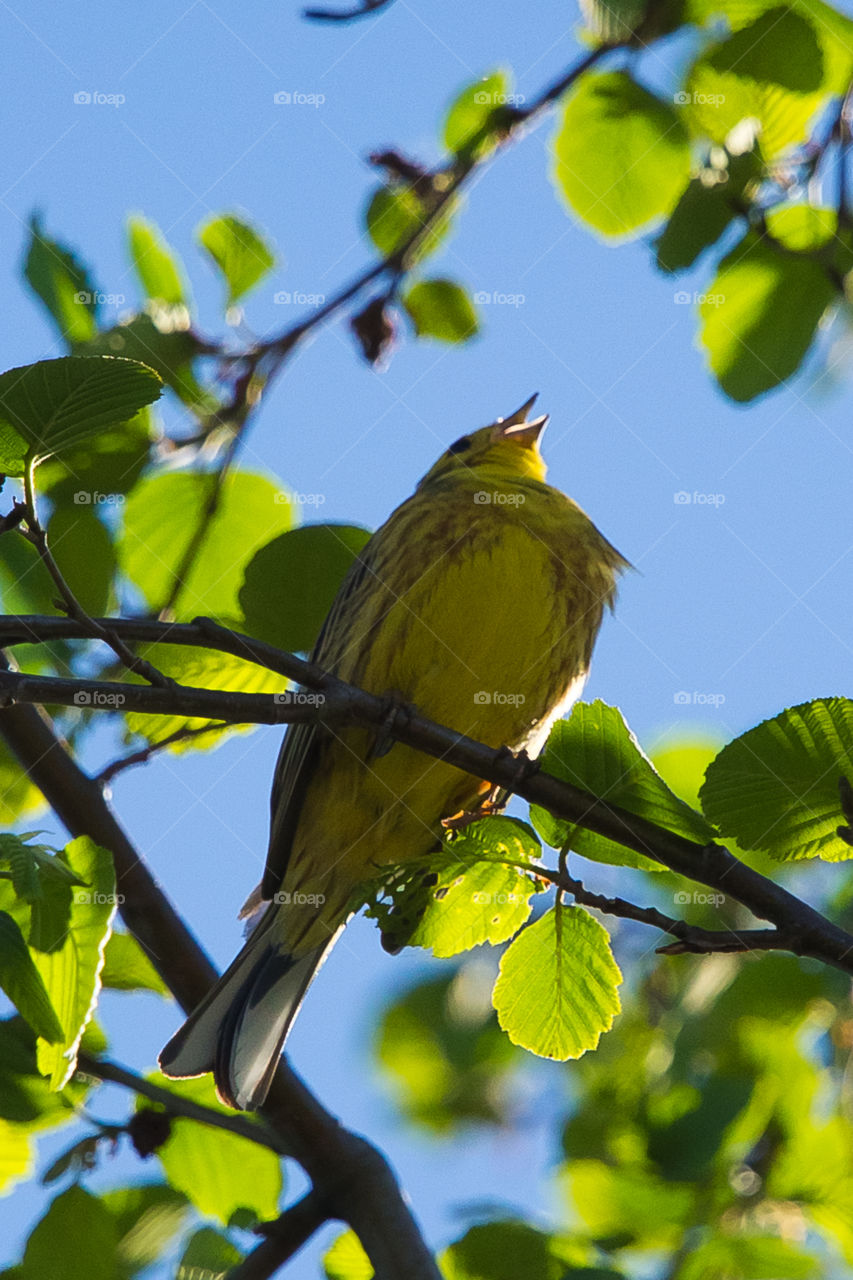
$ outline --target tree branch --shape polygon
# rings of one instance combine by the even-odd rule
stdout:
[[[123,899],[120,908],[123,919],[186,1012],[192,1011],[218,977],[207,956],[159,887],[113,815],[96,783],[80,769],[54,732],[49,720],[35,707],[21,705],[0,709],[0,734],[73,836],[87,835],[112,852]],[[376,1280],[440,1280],[440,1276],[386,1159],[367,1140],[347,1130],[327,1111],[283,1060],[261,1114],[311,1179],[313,1185],[329,1205],[329,1214],[350,1224],[374,1266]],[[256,1272],[256,1276],[273,1275],[279,1264],[272,1258],[266,1272]]]
[[[724,847],[713,842],[703,846],[568,783],[539,772],[535,764],[504,749],[496,750],[431,721],[409,708],[349,685],[311,663],[200,618],[193,623],[168,628],[170,643],[206,645],[265,665],[322,694],[333,708],[335,716],[354,720],[506,790],[559,816],[657,861],[686,878],[722,892],[746,906],[756,917],[770,921],[787,940],[790,949],[853,974],[853,937],[783,887],[740,862]],[[280,711],[268,696],[180,689],[183,705],[196,707],[194,714],[213,714],[217,719],[261,723],[284,720],[290,708]],[[40,639],[76,637],[71,620],[32,617],[0,618],[0,643],[35,643]],[[0,673],[0,689],[8,700],[50,700],[50,689],[70,683],[52,678]],[[162,623],[116,620],[113,624],[128,640],[150,640],[162,631]],[[143,690],[144,696],[155,699],[161,691]]]
[[[267,1238],[241,1263],[229,1271],[227,1280],[265,1280],[298,1252],[303,1246],[329,1218],[328,1206],[316,1191],[312,1190],[300,1200],[283,1212],[275,1222],[264,1224],[257,1230]]]

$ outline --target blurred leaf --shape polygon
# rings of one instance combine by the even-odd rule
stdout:
[[[53,1045],[63,1040],[63,1029],[58,1020],[41,977],[34,964],[18,924],[5,912],[0,911],[0,986],[36,1033]]]
[[[739,213],[740,206],[747,202],[745,192],[761,178],[762,166],[759,150],[755,147],[740,154],[732,154],[722,149],[722,155],[716,165],[706,167],[690,181],[656,243],[657,266],[670,274],[691,267],[704,250],[716,243]]]
[[[819,857],[832,863],[853,858],[853,849],[835,833],[843,822],[838,787],[840,776],[853,777],[853,701],[833,697],[801,704],[765,721],[728,744],[708,767],[700,798],[705,812],[725,836],[733,836],[744,849],[763,849],[780,862]]]
[[[325,1253],[322,1259],[325,1277],[329,1280],[373,1280],[374,1272],[372,1265],[354,1231],[348,1230],[337,1237],[330,1249]]]
[[[403,303],[414,324],[417,336],[434,338],[449,343],[463,342],[475,335],[479,328],[477,313],[470,296],[462,287],[450,280],[435,279],[419,281],[403,296]]]
[[[700,810],[699,793],[707,767],[719,752],[723,744],[718,737],[693,730],[688,730],[682,733],[673,732],[661,738],[650,752],[651,762],[655,770],[662,778],[670,790],[693,809]]]
[[[70,249],[46,236],[39,216],[34,213],[29,222],[30,236],[23,271],[24,277],[32,290],[45,306],[60,334],[69,344],[89,340],[97,331],[98,291],[90,279],[87,269]]]
[[[636,32],[644,27],[648,9],[653,13],[666,8],[665,5],[651,5],[648,0],[580,0],[580,8],[589,29],[598,40],[606,44],[614,43],[628,39]],[[666,29],[671,29],[668,23]]]
[[[621,1007],[617,989],[623,977],[612,955],[606,930],[583,908],[558,906],[548,911],[540,920],[524,929],[504,953],[492,998],[500,1024],[513,1042],[538,1055],[561,1060],[580,1057],[586,1051],[596,1047],[602,1033],[609,1029]]]
[[[723,260],[700,308],[702,328],[701,337],[711,368],[725,393],[737,402],[747,402],[789,378],[798,369],[808,350],[824,313],[836,297],[836,288],[822,264],[808,256],[799,257],[773,249],[752,232]]]
[[[560,1240],[521,1220],[507,1219],[472,1226],[462,1238],[445,1250],[440,1259],[442,1274],[447,1280],[521,1280],[569,1280],[575,1269],[566,1267],[566,1259]]]
[[[495,136],[483,132],[491,123],[490,116],[500,121],[500,114],[495,116],[496,111],[508,102],[510,83],[506,71],[498,70],[466,86],[453,102],[446,117],[443,132],[443,142],[448,151],[458,153],[467,152],[477,136],[483,134],[473,149],[474,156],[481,156],[493,148],[497,140]]]
[[[118,990],[134,990],[143,989],[171,998],[171,992],[137,941],[129,934],[112,931],[108,940],[104,955],[104,965],[101,975],[102,986]]]
[[[75,1069],[77,1051],[82,1033],[94,1010],[100,989],[100,973],[103,963],[103,952],[116,909],[115,878],[111,853],[93,843],[88,837],[79,837],[71,842],[59,856],[88,887],[74,889],[67,926],[56,938],[40,937],[33,957],[64,1032],[61,1043],[50,1045],[41,1040],[38,1047],[38,1068],[51,1078],[51,1088],[61,1089]],[[30,946],[36,948],[36,941],[31,934]]]
[[[599,701],[575,704],[569,719],[557,722],[551,732],[542,757],[542,771],[574,785],[680,835],[703,843],[713,838],[714,831],[703,817],[672,793],[641,748],[617,709]],[[555,817],[539,806],[531,806],[531,821],[543,839],[557,849],[569,844],[575,852],[591,859],[655,871],[663,871],[663,865],[592,832]]]
[[[692,1249],[674,1274],[674,1280],[709,1280],[721,1276],[728,1280],[806,1280],[810,1277],[826,1274],[817,1257],[807,1253],[791,1241],[770,1235],[747,1235],[739,1234],[720,1234],[704,1241]]]
[[[94,512],[91,505],[75,502],[57,504],[46,528],[49,547],[66,581],[79,602],[90,616],[98,617],[107,614],[112,600],[112,583],[116,568],[116,556],[111,534]]]
[[[127,220],[128,242],[130,256],[146,297],[168,307],[184,307],[188,305],[184,270],[174,250],[169,246],[157,225],[140,215],[131,215]]]
[[[278,1213],[278,1201],[282,1188],[282,1165],[273,1151],[249,1140],[195,1121],[179,1117],[172,1120],[171,1137],[156,1151],[170,1185],[184,1193],[200,1212],[228,1225],[233,1214],[242,1209],[249,1210],[255,1219],[272,1220]],[[153,1072],[148,1079],[172,1092],[225,1114],[233,1113],[218,1101],[210,1077],[187,1080],[171,1080]],[[137,1109],[151,1105],[140,1098]]]
[[[245,569],[255,552],[292,524],[291,500],[271,478],[239,471],[229,472],[219,493],[218,504],[209,520],[206,513],[217,494],[217,478],[214,473],[182,471],[157,473],[143,479],[132,491],[124,508],[124,526],[118,544],[119,565],[153,609],[160,609],[169,595],[183,559],[202,521],[207,521],[207,531],[176,599],[175,616],[178,620],[191,619],[201,614],[234,620],[239,614],[238,595]]]
[[[63,502],[76,502],[80,505],[105,506],[111,509],[121,505],[124,495],[132,488],[149,459],[152,445],[152,411],[147,407],[117,429],[104,431],[78,448],[70,449],[61,459],[53,458],[41,464],[38,475],[39,490],[53,499]]]
[[[188,318],[181,309],[137,315],[100,334],[91,342],[79,349],[85,355],[106,355],[139,361],[154,370],[184,405],[201,415],[214,413],[218,407],[218,401],[212,392],[199,383],[193,368],[193,361],[203,354],[199,338],[188,326]]]
[[[152,369],[133,361],[106,357],[88,358],[74,356],[42,361],[0,374],[0,423],[6,422],[25,439],[36,463],[53,455],[62,456],[103,432],[129,420],[145,405],[157,399],[161,391],[161,381]]]
[[[104,1202],[79,1186],[73,1186],[53,1200],[47,1212],[36,1225],[28,1238],[23,1263],[23,1272],[26,1280],[88,1280],[115,1280],[118,1262],[116,1225]]]
[[[559,131],[554,142],[554,162],[552,181],[578,217],[607,237],[635,236],[648,223],[669,214],[690,178],[690,155],[686,131],[673,107],[656,97],[623,72],[584,75],[566,99]]]
[[[76,1077],[61,1093],[51,1092],[49,1084],[38,1071],[36,1057],[36,1038],[31,1028],[19,1017],[0,1020],[0,1117],[25,1130],[37,1131],[69,1123],[76,1117],[72,1106],[83,1101],[90,1087],[83,1084]]]
[[[210,1227],[203,1227],[196,1231],[190,1238],[178,1264],[175,1280],[224,1280],[230,1269],[242,1261],[244,1256],[224,1234]]]
[[[649,1131],[648,1154],[668,1180],[686,1182],[712,1177],[711,1164],[721,1148],[728,1128],[745,1109],[752,1096],[754,1080],[745,1074],[738,1077],[715,1075],[705,1082],[701,1091],[696,1090],[695,1102],[669,1120],[652,1118]]]
[[[359,526],[328,524],[313,524],[288,530],[260,547],[246,565],[244,580],[239,590],[239,604],[248,634],[288,651],[309,651],[314,647],[321,628],[347,572],[371,535]]]
[[[44,798],[40,790],[34,786],[4,743],[0,743],[0,822],[4,825],[12,825],[43,810],[45,806]]]
[[[186,1219],[188,1208],[185,1196],[163,1183],[142,1183],[131,1186],[110,1190],[102,1194],[102,1200],[112,1216],[117,1228],[117,1255],[121,1274],[128,1272],[134,1274],[160,1261]]]
[[[685,83],[684,115],[692,131],[723,144],[732,130],[745,118],[758,121],[761,150],[768,160],[775,159],[787,146],[805,140],[811,121],[830,89],[825,83],[824,55],[812,22],[789,6],[778,6],[761,13],[755,20],[704,52],[689,71]]]
[[[595,1240],[616,1241],[624,1245],[638,1240],[644,1249],[678,1247],[693,1210],[696,1192],[689,1184],[668,1183],[642,1168],[612,1167],[598,1160],[574,1160],[565,1167],[567,1188],[577,1213],[590,1237]]]
[[[34,1163],[31,1142],[25,1128],[0,1119],[0,1193],[7,1194],[16,1183],[31,1177]]]
[[[212,218],[200,226],[197,233],[200,244],[205,248],[224,277],[228,290],[228,306],[232,306],[254,287],[275,266],[275,255],[271,242],[247,221],[233,214],[224,214]]]
[[[283,694],[289,684],[285,678],[263,667],[217,650],[157,644],[140,648],[141,654],[167,675],[181,683],[191,687],[251,693]],[[126,721],[129,733],[142,735],[149,742],[160,742],[180,730],[201,728],[217,722],[181,715],[150,715],[139,712],[127,712]],[[166,749],[179,754],[187,751],[209,750],[221,744],[224,737],[237,732],[246,733],[254,731],[258,725],[251,724],[241,725],[224,724],[208,733],[178,742]]]
[[[412,186],[396,183],[379,188],[372,197],[366,213],[366,225],[369,236],[383,257],[389,257],[408,242],[427,222],[429,215],[429,204]],[[430,230],[411,257],[412,262],[420,261],[434,251],[450,229],[453,206],[451,201],[433,223]]]
[[[384,1010],[376,1034],[376,1057],[394,1085],[397,1102],[407,1119],[432,1133],[446,1133],[472,1123],[503,1124],[508,1104],[506,1081],[519,1056],[499,1028],[491,1005],[492,967],[480,961],[469,961],[453,974],[417,983]]]

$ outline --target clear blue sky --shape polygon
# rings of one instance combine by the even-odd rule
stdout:
[[[476,291],[521,296],[521,303],[483,306],[483,335],[459,349],[405,342],[386,373],[361,364],[343,326],[328,328],[304,351],[269,398],[251,437],[244,464],[275,473],[297,492],[323,495],[319,518],[377,525],[456,435],[514,409],[536,389],[552,420],[545,444],[553,482],[573,495],[635,566],[601,635],[588,694],[618,704],[645,746],[675,728],[702,728],[725,740],[787,704],[850,690],[851,390],[844,368],[830,386],[817,362],[793,383],[746,410],[729,404],[710,382],[696,341],[696,315],[674,295],[707,287],[706,266],[676,282],[655,272],[646,243],[605,246],[567,217],[548,181],[551,120],[496,160],[471,190],[457,232],[429,268]],[[466,83],[500,65],[513,68],[518,91],[530,97],[579,56],[574,5],[397,1],[381,16],[346,28],[308,25],[293,3],[212,0],[186,4],[50,6],[15,0],[0,13],[4,49],[2,219],[3,368],[58,354],[51,332],[17,278],[27,217],[39,208],[51,233],[78,247],[103,291],[138,300],[124,245],[124,215],[138,209],[157,222],[186,259],[203,331],[221,331],[219,283],[193,246],[193,230],[207,214],[241,207],[277,241],[282,265],[247,302],[246,322],[256,333],[271,333],[296,319],[299,309],[274,302],[276,291],[329,295],[369,261],[361,214],[374,180],[364,157],[390,144],[428,164],[439,157],[439,123],[446,105]],[[460,1233],[462,1204],[497,1199],[548,1214],[551,1117],[565,1084],[561,1068],[533,1065],[518,1101],[533,1122],[504,1136],[476,1135],[454,1146],[427,1141],[398,1126],[385,1082],[374,1076],[366,1049],[371,1020],[389,992],[438,966],[420,953],[388,958],[372,929],[358,922],[324,969],[291,1038],[292,1060],[331,1108],[386,1147],[436,1245]],[[119,779],[114,798],[120,817],[219,964],[227,962],[240,942],[236,910],[259,873],[265,850],[268,790],[279,734],[262,729],[210,754],[160,761]],[[112,995],[102,1007],[116,1057],[145,1069],[178,1020],[162,1002]],[[0,1202],[0,1233],[9,1257],[41,1201],[28,1190]],[[689,50],[663,47],[647,64],[654,83],[666,85]],[[156,1172],[122,1158],[92,1185]],[[287,1272],[297,1280],[317,1276],[316,1252],[309,1251]],[[92,765],[112,757],[115,746],[104,732],[92,741]],[[324,97],[322,104],[275,105],[280,91]],[[74,103],[80,92],[124,97],[120,105]],[[716,498],[677,503],[677,493]]]

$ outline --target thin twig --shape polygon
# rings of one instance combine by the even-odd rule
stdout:
[[[324,1199],[317,1191],[312,1189],[304,1197],[284,1211],[276,1221],[262,1224],[258,1231],[267,1238],[239,1264],[228,1272],[228,1280],[265,1280],[292,1258],[330,1218],[329,1208]]]
[[[345,10],[334,10],[322,8],[308,8],[303,10],[303,17],[310,20],[330,22],[345,23],[367,16],[380,10],[391,4],[394,0],[363,0],[360,4]]]
[[[151,758],[160,752],[178,743],[221,731],[228,726],[224,722],[196,727],[187,727],[179,729],[165,737],[144,747],[117,758],[100,770],[94,777],[94,781],[104,788],[117,776],[129,768],[148,763]]]

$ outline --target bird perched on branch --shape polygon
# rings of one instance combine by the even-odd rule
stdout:
[[[391,694],[435,721],[493,747],[539,751],[551,725],[581,693],[605,606],[612,605],[617,577],[628,564],[573,501],[545,482],[546,469],[538,445],[548,417],[527,420],[535,396],[517,412],[455,441],[367,543],[344,580],[320,634],[311,659],[337,676],[377,695]],[[164,1049],[159,1060],[165,1075],[178,1078],[213,1072],[220,1097],[235,1108],[253,1109],[264,1101],[287,1033],[315,973],[345,924],[354,888],[387,865],[422,857],[439,846],[443,820],[481,805],[491,785],[401,743],[377,742],[375,731],[357,725],[336,731],[306,722],[290,726],[280,753],[273,786],[271,836],[261,895],[270,902],[246,945],[211,992]]]

